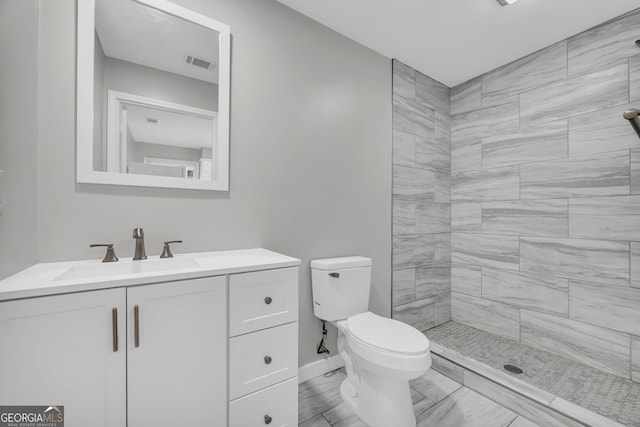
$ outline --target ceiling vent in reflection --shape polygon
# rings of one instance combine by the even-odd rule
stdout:
[[[187,63],[194,66],[212,71],[216,68],[216,64],[212,61],[194,56],[195,55],[186,55],[185,58],[186,63]]]

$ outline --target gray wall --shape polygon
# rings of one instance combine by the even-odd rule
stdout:
[[[627,107],[640,107],[640,50],[633,44],[638,37],[639,10],[618,20],[582,33],[452,89],[452,311],[454,320],[595,366],[640,382],[640,191],[640,140],[621,114]]]
[[[264,247],[303,259],[300,274],[300,365],[316,360],[315,343],[320,337],[320,326],[312,311],[309,260],[314,258],[358,254],[373,258],[372,311],[390,316],[391,246],[391,61],[271,0],[181,0],[175,2],[231,25],[232,33],[231,149],[230,193],[223,193],[83,185],[75,184],[75,0],[41,2],[41,41],[39,63],[47,65],[40,74],[39,166],[38,200],[40,204],[38,254],[39,262],[79,259],[100,259],[102,251],[87,248],[93,242],[113,242],[119,257],[132,256],[134,244],[131,234],[133,227],[145,227],[148,256],[160,254],[163,240],[184,239],[184,244],[174,247],[174,253],[213,250]],[[330,346],[335,355],[335,333],[332,329]]]
[[[450,240],[451,223],[450,182],[451,146],[450,123],[450,88],[395,60],[393,66],[393,301],[393,317],[408,323],[422,331],[450,320],[451,314]]]
[[[38,117],[36,108],[38,93],[37,89],[38,1],[34,0],[15,1],[11,0],[0,0],[0,93],[0,170],[5,170],[4,195],[4,203],[0,210],[0,279],[16,272],[36,262],[37,228],[37,187],[38,165],[37,145],[38,141],[37,124]]]

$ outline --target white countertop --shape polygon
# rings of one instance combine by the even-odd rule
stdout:
[[[144,260],[134,261],[130,258],[122,258],[116,263],[103,263],[99,260],[46,263],[37,264],[0,281],[0,301],[65,293],[139,285],[203,277],[298,266],[301,260],[260,248],[252,249],[182,254],[176,255],[172,258],[162,259],[156,256]]]

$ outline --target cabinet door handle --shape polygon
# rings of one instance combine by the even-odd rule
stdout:
[[[136,348],[139,347],[139,306],[135,304],[134,309],[134,345]]]
[[[272,298],[268,296],[264,298],[265,305],[266,304],[268,305],[271,304],[272,300]]]
[[[117,308],[113,308],[112,311],[112,326],[113,348],[113,352],[117,352],[118,350],[118,334],[117,313]]]
[[[264,418],[264,423],[266,424],[270,424],[272,421],[272,417],[268,415],[265,415]]]
[[[272,358],[269,356],[264,356],[264,363],[268,365],[272,362]]]

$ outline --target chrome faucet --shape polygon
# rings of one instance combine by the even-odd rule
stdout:
[[[135,248],[135,252],[133,260],[143,260],[147,259],[144,242],[144,233],[142,228],[135,228],[133,231],[133,238],[136,239]]]

